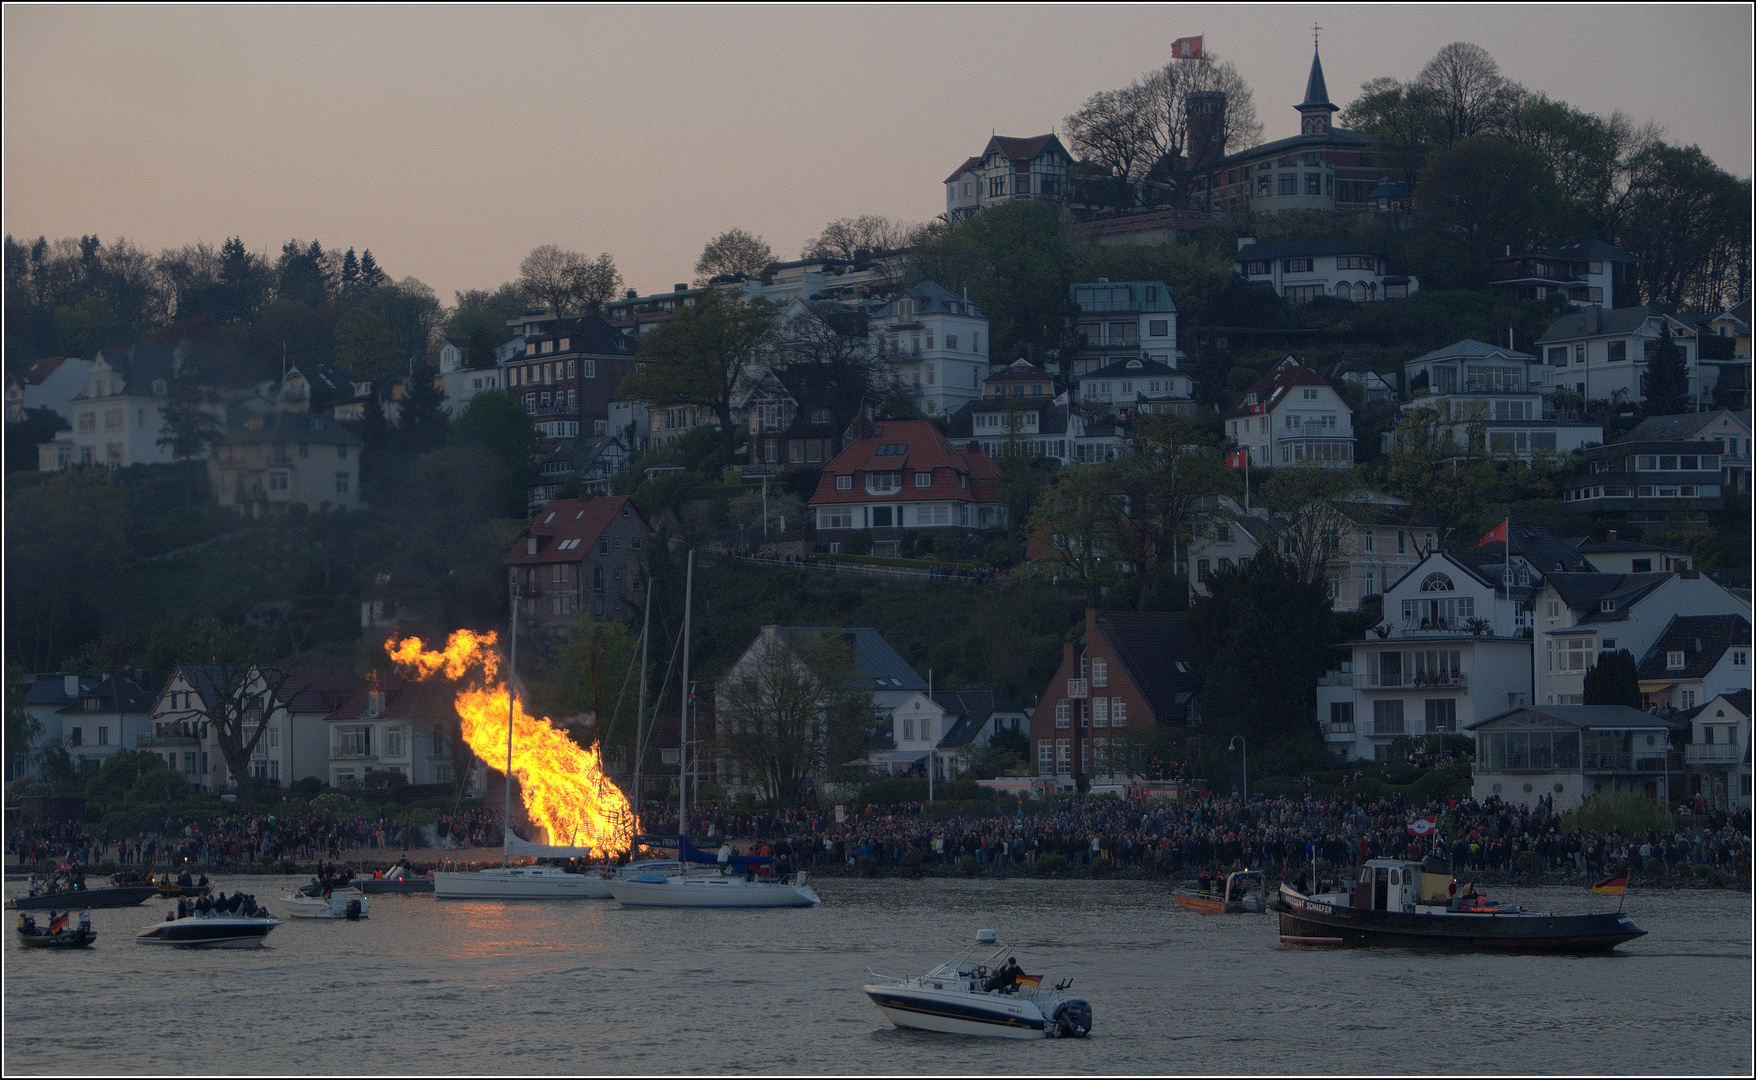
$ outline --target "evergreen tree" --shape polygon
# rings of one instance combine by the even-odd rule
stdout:
[[[369,291],[389,283],[389,276],[378,266],[369,248],[361,253],[359,269],[359,286],[364,291]]]
[[[1642,705],[1637,673],[1638,667],[1636,659],[1630,651],[1624,650],[1600,653],[1597,663],[1590,667],[1584,676],[1583,693],[1583,705],[1621,705],[1637,709]]]
[[[344,300],[354,299],[359,290],[360,264],[354,250],[351,246],[343,256],[340,279],[340,291]]]
[[[400,403],[396,440],[399,450],[411,454],[420,454],[444,446],[449,420],[442,406],[446,397],[442,382],[432,368],[424,365],[416,365],[405,383]]]
[[[1657,343],[1648,364],[1645,383],[1646,408],[1649,415],[1659,416],[1679,414],[1688,411],[1688,375],[1682,351],[1670,335],[1669,327],[1665,325],[1663,334]]]

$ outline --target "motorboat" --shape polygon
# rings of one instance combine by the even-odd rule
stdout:
[[[83,910],[101,908],[133,907],[158,894],[156,885],[136,885],[87,888],[77,884],[71,887],[8,899],[5,904],[8,909],[40,911],[76,908]]]
[[[321,895],[313,896],[297,893],[280,898],[280,903],[286,910],[289,917],[298,918],[359,920],[369,917],[370,901],[357,889],[349,887],[332,889]]]
[[[556,900],[561,899],[607,899],[612,895],[601,872],[594,868],[580,870],[552,863],[544,863],[530,866],[504,866],[472,872],[463,871],[433,872],[434,895],[440,899]]]
[[[262,946],[267,935],[282,922],[267,915],[251,916],[207,913],[171,918],[143,929],[136,935],[136,942],[184,947],[225,948],[249,948]]]
[[[1271,907],[1279,916],[1281,941],[1285,944],[1418,947],[1447,947],[1461,950],[1574,953],[1605,952],[1645,934],[1623,911],[1572,915],[1532,912],[1515,905],[1494,903],[1472,885],[1459,886],[1445,860],[1431,856],[1420,862],[1391,859],[1370,859],[1327,891],[1317,887],[1309,896],[1283,881]]]
[[[786,879],[766,880],[749,875],[699,871],[692,873],[685,871],[671,873],[647,872],[607,879],[603,882],[613,897],[625,907],[753,908],[808,907],[820,904],[822,899],[810,886],[810,873],[801,870]]]
[[[90,928],[89,911],[81,915],[77,925],[69,927],[68,922],[71,912],[52,920],[48,927],[38,927],[30,914],[21,914],[16,925],[21,946],[35,948],[84,948],[93,943],[98,935]]]
[[[367,895],[392,894],[403,894],[434,891],[434,884],[431,872],[418,876],[404,858],[380,876],[354,880],[351,885]]]
[[[1215,883],[1204,871],[1199,887],[1179,889],[1175,897],[1180,905],[1205,912],[1233,914],[1242,913],[1263,913],[1266,909],[1264,878],[1262,871],[1244,870],[1230,873],[1218,882],[1219,889],[1212,888]]]
[[[1047,991],[1040,986],[1041,976],[1016,975],[1007,980],[1001,965],[1010,948],[1000,943],[994,930],[981,930],[972,945],[922,976],[890,977],[862,988],[878,1008],[896,1027],[942,1033],[1027,1039],[1089,1036],[1093,1014],[1087,1001],[1065,995],[1072,979],[1063,980]]]

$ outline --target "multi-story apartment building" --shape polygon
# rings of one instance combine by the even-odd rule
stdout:
[[[1630,524],[1677,522],[1703,527],[1724,504],[1720,454],[1714,444],[1697,441],[1668,441],[1640,440],[1592,447],[1579,452],[1580,470],[1562,478],[1563,500],[1576,512],[1598,515],[1624,515]]]
[[[636,340],[599,317],[569,317],[526,326],[523,352],[506,362],[502,369],[506,391],[525,406],[542,437],[554,439],[608,434],[609,407],[623,378],[635,370]]]
[[[1114,282],[1102,278],[1095,282],[1078,282],[1070,286],[1071,299],[1078,310],[1074,327],[1077,346],[1063,372],[1070,380],[1125,360],[1143,358],[1173,369],[1179,366],[1177,339],[1177,310],[1168,286],[1158,281],[1136,281]]]
[[[1592,305],[1561,317],[1539,336],[1536,343],[1545,363],[1553,368],[1552,385],[1572,391],[1587,400],[1607,400],[1634,403],[1645,401],[1647,370],[1662,337],[1669,336],[1681,352],[1687,373],[1687,398],[1695,408],[1712,401],[1719,368],[1699,363],[1697,329],[1692,323],[1655,312],[1641,305],[1613,310]]]
[[[1444,433],[1460,450],[1529,462],[1539,454],[1563,455],[1603,440],[1603,425],[1558,420],[1547,396],[1555,389],[1549,378],[1553,371],[1533,355],[1471,339],[1465,339],[1406,361],[1403,369],[1410,399],[1401,406],[1405,415],[1414,410],[1431,410]]]
[[[351,510],[359,508],[359,469],[363,440],[329,416],[279,411],[251,417],[215,445],[206,465],[214,495],[220,506],[237,508],[243,515],[257,519],[284,514],[295,505],[310,511]]]
[[[1628,440],[1682,441],[1689,440],[1712,443],[1719,456],[1723,492],[1747,492],[1751,491],[1752,435],[1751,411],[1747,409],[1736,412],[1722,409],[1710,412],[1648,417],[1628,433]]]
[[[1540,300],[1557,293],[1565,296],[1572,305],[1615,309],[1617,299],[1632,301],[1637,299],[1639,262],[1637,257],[1601,241],[1592,240],[1539,251],[1507,255],[1490,261],[1491,287],[1515,300]]]
[[[1419,289],[1417,278],[1389,273],[1384,258],[1340,240],[1308,240],[1258,244],[1254,237],[1239,237],[1235,265],[1236,272],[1252,284],[1267,284],[1281,297],[1298,304],[1326,296],[1357,302],[1402,299]]]

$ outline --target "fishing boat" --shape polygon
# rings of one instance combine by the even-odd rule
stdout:
[[[677,836],[679,858],[676,872],[647,871],[604,879],[603,884],[620,905],[631,907],[718,908],[756,908],[809,907],[821,904],[821,897],[810,887],[810,874],[802,870],[784,879],[759,875],[747,856],[706,871],[691,872],[688,865],[695,850],[684,835]],[[689,687],[689,650],[692,600],[693,556],[691,551],[686,574],[685,605],[683,632],[683,687]],[[685,761],[678,774],[679,834],[686,824],[687,772]],[[681,746],[689,747],[689,705],[693,694],[685,694],[681,725]]]
[[[1339,881],[1336,888],[1307,895],[1283,882],[1272,905],[1279,917],[1281,941],[1286,944],[1364,946],[1447,947],[1461,950],[1574,953],[1604,952],[1646,934],[1622,911],[1574,915],[1532,912],[1515,905],[1492,903],[1472,886],[1459,887],[1445,860],[1432,856],[1420,862],[1374,858]]]
[[[136,936],[136,942],[187,948],[251,948],[263,946],[265,937],[282,922],[265,914],[254,916],[223,914],[197,914],[167,920],[142,929]]]
[[[77,925],[69,925],[70,911],[54,918],[48,927],[38,927],[30,914],[21,914],[16,925],[21,946],[33,948],[84,948],[93,943],[98,935],[90,927],[89,912],[82,913]]]
[[[329,890],[326,894],[314,896],[297,893],[281,897],[280,902],[290,917],[297,918],[361,920],[369,917],[370,901],[357,889],[349,887]]]
[[[995,930],[981,930],[975,942],[949,960],[919,977],[878,977],[884,980],[862,987],[883,1015],[898,1027],[944,1033],[1024,1039],[1088,1036],[1093,1025],[1089,1003],[1066,995],[1071,979],[1057,983],[1051,991],[1040,988],[1041,977],[1015,974],[1009,979],[1004,974],[1012,965],[1000,966],[1008,947],[998,942]]]
[[[1203,880],[1200,887],[1179,889],[1175,897],[1181,906],[1212,913],[1263,913],[1266,909],[1264,874],[1260,871],[1244,870],[1228,874],[1219,882],[1220,888],[1215,891],[1211,879]]]

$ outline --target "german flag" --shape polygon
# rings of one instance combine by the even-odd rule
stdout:
[[[1591,888],[1594,893],[1617,895],[1625,895],[1628,878],[1624,875],[1604,879],[1593,884]]]
[[[69,918],[69,913],[62,913],[53,920],[50,926],[49,930],[51,934],[58,934],[67,929]]]
[[[1034,989],[1039,987],[1042,976],[1021,975],[1017,976],[1017,981],[1020,986]]]

